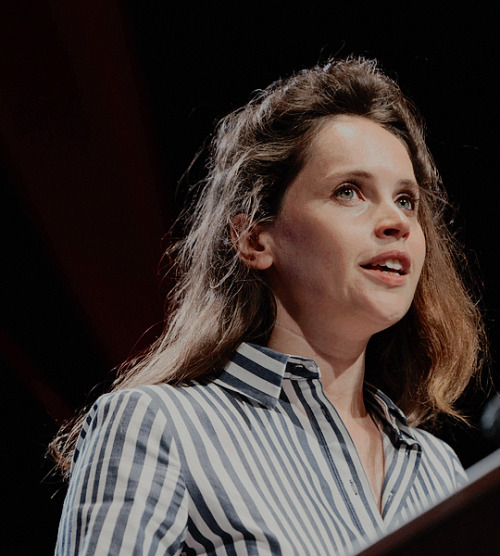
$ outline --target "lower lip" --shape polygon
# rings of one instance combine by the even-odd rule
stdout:
[[[408,274],[400,275],[396,273],[392,273],[384,271],[372,269],[368,269],[361,267],[363,272],[374,281],[381,282],[391,286],[401,286],[405,284],[407,280]]]

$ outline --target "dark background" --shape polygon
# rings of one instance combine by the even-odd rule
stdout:
[[[81,2],[40,0],[4,3],[0,6],[0,113],[1,261],[0,360],[3,376],[3,504],[8,514],[2,544],[9,554],[52,554],[65,487],[53,473],[44,452],[58,425],[105,390],[112,378],[112,370],[136,348],[147,344],[160,331],[166,285],[161,283],[158,265],[165,244],[162,240],[179,210],[183,192],[176,193],[176,183],[220,116],[246,102],[251,92],[280,77],[332,55],[358,54],[376,58],[418,105],[427,122],[429,142],[452,199],[460,211],[453,228],[466,247],[476,274],[485,285],[482,301],[492,345],[494,377],[499,335],[500,295],[497,288],[500,217],[497,165],[500,85],[498,79],[500,49],[495,36],[495,16],[478,3],[448,4],[376,3],[349,8],[345,2],[287,2],[181,3],[139,0],[88,0]],[[473,429],[447,425],[441,432],[468,467],[495,449],[482,439],[476,424],[487,396],[481,389],[468,393],[460,403],[472,415]]]

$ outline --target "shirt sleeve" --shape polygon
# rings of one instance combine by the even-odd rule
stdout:
[[[131,389],[101,397],[88,414],[76,447],[68,490],[61,517],[55,556],[84,555],[173,555],[181,552],[187,524],[187,506],[186,491],[175,441],[166,412],[147,390]]]

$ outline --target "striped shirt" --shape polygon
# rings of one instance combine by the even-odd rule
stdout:
[[[384,394],[368,385],[365,389],[365,402],[382,429],[385,455],[385,478],[382,491],[382,512],[378,507],[349,433],[323,390],[318,367],[314,361],[243,343],[217,379],[210,383],[176,387],[166,385],[142,386],[101,396],[89,412],[76,447],[70,481],[60,523],[56,554],[143,555],[200,554],[233,555],[322,555],[351,554],[395,528],[466,483],[466,474],[451,448],[427,432],[409,427],[403,414]]]

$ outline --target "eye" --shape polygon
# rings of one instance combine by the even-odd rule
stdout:
[[[415,211],[418,205],[418,198],[416,194],[409,192],[410,193],[405,193],[401,195],[396,199],[396,203],[405,211]]]
[[[346,183],[338,187],[334,192],[334,197],[344,201],[350,201],[355,199],[360,198],[360,194],[358,188],[355,184],[350,183]]]

